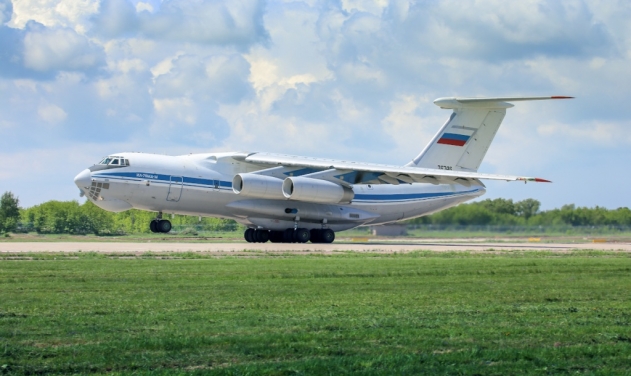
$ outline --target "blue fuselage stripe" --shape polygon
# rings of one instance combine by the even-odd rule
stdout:
[[[130,172],[118,172],[114,173],[99,173],[92,175],[96,178],[104,178],[120,180],[135,181],[147,180],[153,182],[180,184],[187,186],[194,187],[215,188],[215,182],[218,182],[218,188],[223,189],[228,189],[232,188],[232,183],[228,181],[215,180],[159,174]],[[416,193],[386,194],[356,194],[352,202],[388,202],[399,201],[424,200],[444,197],[465,195],[478,192],[478,188],[468,191],[454,192]]]

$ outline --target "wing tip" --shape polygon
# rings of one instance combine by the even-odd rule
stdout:
[[[515,179],[518,181],[522,181],[526,182],[530,181],[534,182],[551,183],[553,182],[551,181],[546,179],[538,178],[524,177],[523,177]]]

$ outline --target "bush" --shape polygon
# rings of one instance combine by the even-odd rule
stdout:
[[[198,232],[193,228],[189,227],[179,232],[180,235],[197,236],[198,234]]]

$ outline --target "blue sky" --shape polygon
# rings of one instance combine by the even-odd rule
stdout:
[[[486,198],[539,199],[545,210],[571,203],[581,206],[630,207],[631,115],[631,2],[627,1],[428,1],[387,0],[365,1],[225,1],[31,0],[17,1],[0,0],[0,179],[0,192],[12,190],[26,207],[50,200],[79,199],[73,176],[105,155],[128,150],[169,154],[237,150],[266,151],[404,165],[419,152],[450,114],[431,103],[436,97],[453,96],[572,95],[576,100],[520,103],[510,110],[479,171],[542,177],[552,180],[554,184],[489,183]]]

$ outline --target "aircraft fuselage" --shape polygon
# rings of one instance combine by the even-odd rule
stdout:
[[[357,184],[352,187],[355,196],[350,203],[316,203],[282,199],[274,199],[237,195],[232,188],[232,181],[236,174],[254,173],[265,169],[269,166],[257,166],[240,161],[241,153],[199,154],[172,156],[138,153],[120,153],[115,155],[126,161],[125,165],[114,166],[96,165],[83,171],[75,178],[75,182],[90,200],[103,209],[116,212],[134,208],[158,213],[227,218],[232,219],[249,227],[277,231],[298,227],[309,229],[329,228],[335,232],[365,225],[374,225],[398,221],[425,215],[456,205],[484,194],[485,190],[482,186],[467,187],[456,184],[436,184],[419,183],[395,185],[385,184]],[[289,171],[285,175],[292,176],[300,171]]]

